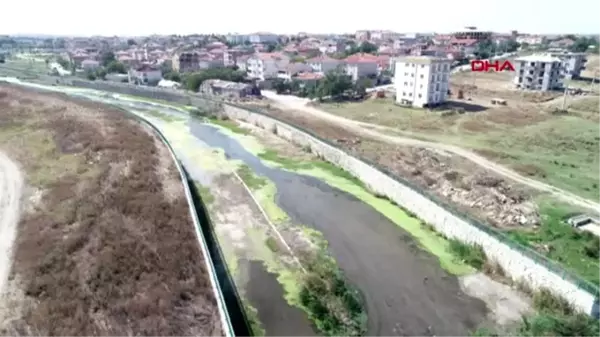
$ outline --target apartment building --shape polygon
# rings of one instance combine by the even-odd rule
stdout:
[[[427,56],[405,56],[397,59],[395,69],[396,103],[404,105],[410,105],[414,107],[426,107],[438,105],[446,101],[449,84],[450,66],[452,61],[446,58],[442,58]]]
[[[252,43],[258,44],[259,43],[276,43],[279,41],[279,37],[277,34],[269,33],[264,33],[260,32],[262,33],[256,33],[249,35],[248,40]]]
[[[563,83],[562,78],[562,59],[544,53],[540,55],[530,55],[516,59],[516,75],[514,79],[515,86],[520,89],[530,90],[547,91],[562,88]]]
[[[551,52],[550,56],[559,58],[562,62],[561,73],[565,79],[569,79],[576,78],[580,77],[582,70],[586,61],[585,53],[556,52]]]
[[[290,58],[280,53],[257,53],[246,60],[246,68],[249,78],[256,79],[263,81],[267,79],[276,78],[280,70],[282,70],[286,68],[290,62]]]
[[[307,60],[306,63],[312,68],[314,72],[322,73],[326,73],[335,69],[342,64],[342,61],[330,57],[325,55],[321,55]]]
[[[200,61],[200,55],[195,52],[180,52],[182,53],[175,54],[172,59],[172,66],[174,71],[181,73],[198,71],[200,68],[199,59]]]

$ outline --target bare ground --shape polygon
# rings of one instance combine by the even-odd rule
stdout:
[[[0,88],[0,148],[23,167],[28,185],[33,192],[18,225],[9,284],[0,301],[0,333],[15,335],[223,335],[215,299],[199,247],[182,186],[173,162],[160,160],[165,150],[154,134],[119,111],[94,103],[76,101],[63,95],[40,93],[2,84]]]
[[[283,111],[271,108],[269,112],[280,119],[305,128],[324,138],[332,141],[342,148],[378,164],[397,176],[402,177],[445,200],[447,200],[457,208],[501,228],[527,226],[535,226],[539,224],[540,219],[537,207],[532,201],[532,192],[508,181],[467,160],[447,152],[419,147],[398,145],[370,139],[327,121],[292,111]]]

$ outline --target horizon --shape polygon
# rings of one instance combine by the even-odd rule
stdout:
[[[226,3],[203,3],[175,1],[169,3],[170,7],[176,9],[177,15],[170,14],[164,7],[150,6],[139,0],[126,1],[106,0],[89,14],[85,11],[80,15],[73,8],[82,4],[71,0],[58,0],[51,2],[33,0],[26,2],[10,2],[3,5],[4,12],[27,13],[28,21],[17,15],[4,17],[0,24],[0,34],[15,36],[61,36],[65,37],[118,36],[130,37],[156,35],[177,35],[270,32],[283,35],[305,32],[311,34],[351,34],[358,30],[388,30],[397,32],[448,33],[462,29],[467,26],[474,26],[481,30],[505,33],[515,30],[528,34],[559,35],[572,34],[599,35],[596,16],[600,9],[600,2],[596,0],[573,0],[566,7],[554,6],[542,0],[532,0],[524,2],[518,0],[490,1],[483,3],[477,0],[458,0],[450,3],[439,0],[422,0],[417,3],[402,3],[390,0],[380,0],[370,13],[364,6],[353,6],[339,0],[324,2],[316,0],[306,0],[296,7],[304,7],[311,10],[298,9],[299,15],[281,9],[281,4],[272,0],[256,0],[250,7],[240,0],[232,0]],[[563,31],[557,32],[557,21]],[[243,8],[232,12],[231,8]],[[524,20],[512,19],[523,16]],[[527,13],[535,13],[534,17]]]

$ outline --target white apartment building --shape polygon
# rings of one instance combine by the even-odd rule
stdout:
[[[515,86],[520,89],[530,90],[547,91],[562,88],[564,75],[562,73],[563,64],[561,59],[547,54],[541,54],[537,55],[531,55],[515,59],[516,65],[516,74],[514,80]]]
[[[246,69],[249,78],[256,79],[263,81],[268,79],[277,77],[279,71],[284,69],[290,64],[290,58],[284,55],[277,53],[257,53],[246,60]]]
[[[446,101],[449,84],[450,66],[452,61],[446,58],[442,58],[427,56],[407,56],[396,59],[395,71],[396,103],[404,105],[410,105],[414,107],[425,107],[438,105]]]

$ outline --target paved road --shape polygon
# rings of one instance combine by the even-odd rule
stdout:
[[[12,248],[12,244],[15,238],[20,209],[19,208],[20,201],[23,185],[23,177],[17,165],[13,162],[4,154],[0,151],[0,293],[3,290],[11,268]]]
[[[266,97],[276,102],[285,108],[301,111],[312,115],[323,120],[327,120],[363,136],[385,142],[391,144],[408,145],[441,150],[456,154],[469,160],[495,173],[513,181],[523,184],[539,191],[551,193],[556,197],[568,203],[596,211],[600,211],[600,204],[543,182],[523,176],[516,172],[504,166],[489,160],[473,152],[454,145],[452,145],[420,140],[408,137],[386,135],[377,130],[386,129],[381,125],[360,122],[334,115],[319,109],[305,105],[310,100],[288,95],[279,95],[271,91],[263,91],[262,94]],[[368,129],[364,127],[373,128]]]

